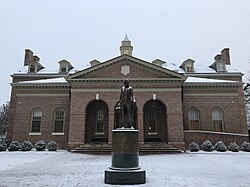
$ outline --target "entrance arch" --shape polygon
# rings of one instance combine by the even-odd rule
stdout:
[[[103,101],[99,100],[95,100],[95,101],[90,102],[87,107],[86,124],[86,132],[85,130],[86,143],[97,142],[107,142],[108,140],[108,108],[107,104]]]
[[[157,100],[153,100],[146,102],[143,109],[144,129],[144,141],[147,142],[166,142],[167,140],[167,135],[166,114],[166,110],[165,106],[161,101]]]

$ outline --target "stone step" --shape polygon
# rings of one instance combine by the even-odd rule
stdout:
[[[139,154],[157,154],[161,153],[165,154],[178,153],[182,153],[182,151],[172,146],[165,143],[157,143],[153,142],[155,143],[147,143],[139,145]],[[100,143],[102,144],[94,143],[95,144],[90,143],[92,144],[85,144],[81,145],[73,150],[70,151],[72,152],[77,153],[81,153],[100,154],[110,154],[112,151],[112,147],[110,146],[112,145]]]

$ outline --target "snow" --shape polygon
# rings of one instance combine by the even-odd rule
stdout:
[[[45,79],[30,81],[24,81],[18,83],[25,84],[37,84],[52,83],[69,83],[64,79],[66,78],[54,78],[50,79]]]
[[[29,152],[0,152],[0,159],[1,163],[0,168],[0,186],[8,186],[12,187],[21,186],[93,186],[116,186],[112,185],[104,184],[104,170],[110,166],[111,160],[111,155],[95,155],[71,153],[64,150],[60,150],[56,152],[38,152],[33,150]],[[229,151],[225,152],[206,152],[200,151],[196,153],[189,152],[181,154],[140,155],[140,165],[146,172],[146,184],[136,186],[153,186],[188,187],[199,186],[208,187],[212,186],[221,187],[250,187],[250,182],[249,178],[250,172],[250,153],[244,152],[233,153]]]
[[[201,78],[193,77],[188,77],[185,82],[200,83],[236,83],[237,81],[224,80],[214,79]]]

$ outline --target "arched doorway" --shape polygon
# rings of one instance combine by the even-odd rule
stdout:
[[[108,140],[108,108],[107,104],[103,101],[99,100],[95,100],[95,101],[90,102],[87,107],[86,126],[86,141],[87,143],[94,142],[107,142]]]
[[[144,141],[147,142],[166,142],[167,140],[167,136],[166,113],[166,109],[163,103],[157,100],[153,100],[149,101],[145,104],[143,109],[144,125]]]
[[[115,115],[114,119],[115,119],[114,125],[114,129],[119,128],[121,128],[121,110],[119,106],[119,103],[117,103],[115,107]],[[137,123],[138,123],[137,110],[138,112],[136,104],[137,103],[133,103],[133,108],[134,106],[133,110],[134,114],[133,112],[133,128],[136,129],[138,128]]]

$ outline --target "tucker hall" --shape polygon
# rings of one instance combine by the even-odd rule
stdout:
[[[171,146],[180,150],[185,150],[190,143],[195,141],[200,144],[205,140],[209,140],[213,143],[220,140],[227,144],[231,142],[241,143],[248,140],[246,114],[244,100],[242,78],[243,74],[232,67],[228,48],[223,49],[220,54],[216,55],[211,63],[206,65],[200,64],[190,58],[178,64],[169,63],[159,59],[149,62],[132,56],[133,48],[129,39],[126,35],[120,46],[120,55],[103,62],[96,60],[90,61],[90,67],[79,67],[66,60],[62,60],[47,67],[31,50],[25,49],[24,65],[21,70],[11,75],[13,79],[11,94],[8,131],[7,138],[20,141],[28,140],[34,143],[39,140],[48,141],[52,140],[57,142],[60,148],[71,150],[86,146],[87,147],[102,145],[110,146],[112,141],[112,130],[118,127],[120,113],[117,109],[121,88],[125,79],[128,79],[130,84],[133,88],[136,106],[134,110],[133,121],[134,128],[139,130],[139,146],[154,145],[164,145]]]

